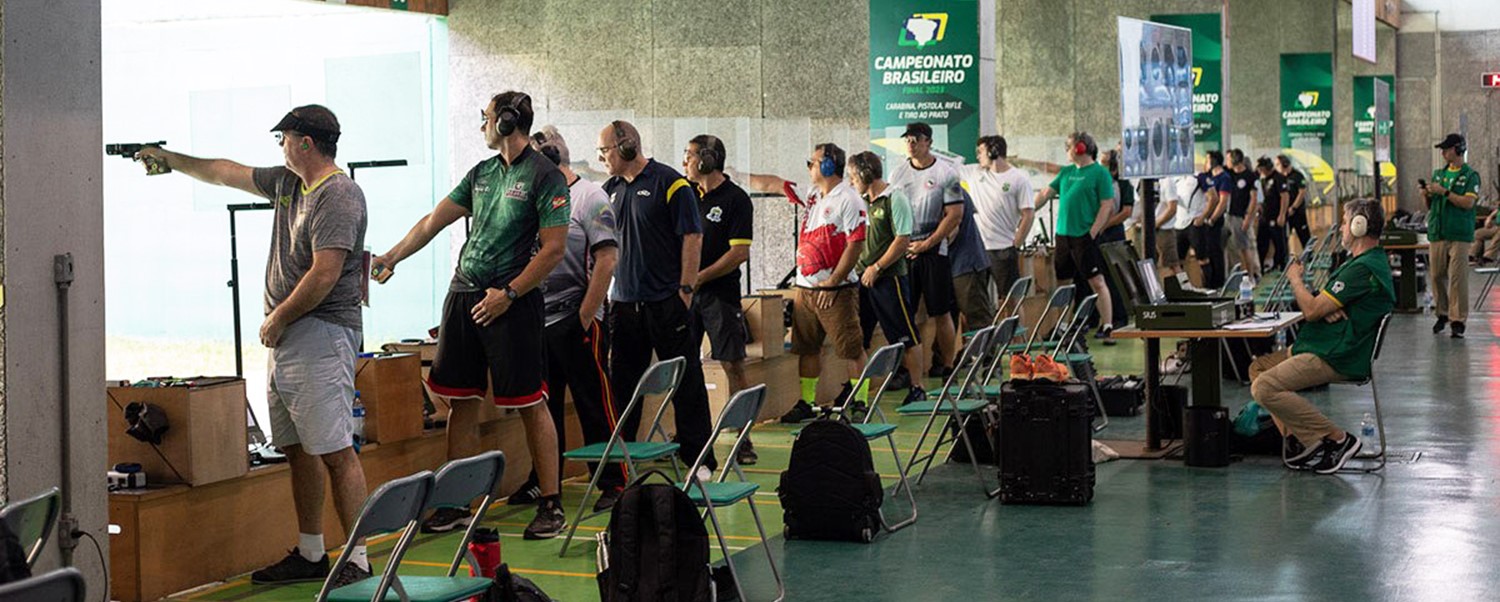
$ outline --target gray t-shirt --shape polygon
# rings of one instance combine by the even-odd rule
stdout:
[[[265,283],[265,310],[268,314],[288,297],[312,266],[314,251],[339,248],[348,252],[339,279],[325,298],[307,316],[362,331],[361,284],[364,277],[362,255],[367,224],[366,204],[362,191],[356,183],[341,171],[335,172],[309,189],[304,189],[300,178],[284,166],[253,169],[253,181],[259,192],[273,203],[275,213]]]
[[[913,225],[912,242],[924,240],[933,234],[942,220],[947,206],[964,202],[965,195],[961,186],[962,181],[957,166],[952,160],[934,156],[934,163],[925,168],[919,169],[912,166],[909,160],[894,161],[895,165],[890,171],[889,185],[901,190],[911,202],[913,213]],[[946,240],[938,246],[938,252],[946,255],[948,247]]]
[[[590,275],[594,266],[593,253],[602,248],[618,246],[615,232],[616,218],[608,197],[600,185],[580,177],[569,186],[571,206],[564,258],[544,281],[545,324],[550,325],[570,316],[575,318],[588,289]],[[603,310],[602,304],[595,318],[602,318]]]

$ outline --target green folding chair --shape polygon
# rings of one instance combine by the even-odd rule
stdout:
[[[1011,353],[1019,352],[1028,355],[1034,350],[1054,349],[1067,325],[1064,320],[1075,296],[1075,285],[1067,284],[1058,287],[1051,296],[1031,329],[1027,342],[1023,344],[1008,344],[1005,350]],[[1045,339],[1038,340],[1042,333],[1045,322],[1055,312],[1058,321],[1048,333]]]
[[[1024,276],[1014,282],[1000,304],[991,325],[997,326],[1008,317],[1019,317],[1025,299],[1029,292],[1034,280],[1031,276]],[[1018,328],[1013,336],[1024,336],[1027,330],[1024,326]],[[971,337],[977,329],[963,333],[965,337]]]
[[[1005,348],[1014,337],[1016,332],[1020,328],[1018,316],[1012,316],[1003,320],[996,325],[991,346],[997,348],[996,352],[986,357],[983,375],[975,388],[984,399],[999,400],[1002,388],[1001,381],[1006,368],[1004,361],[1006,357]],[[962,386],[953,386],[950,393],[956,395],[963,395]]]
[[[898,408],[898,413],[904,415],[928,414],[928,420],[907,464],[906,471],[914,469],[918,463],[924,463],[915,484],[922,484],[931,465],[946,443],[955,443],[961,439],[968,451],[970,459],[978,456],[965,428],[966,422],[991,402],[979,395],[975,387],[988,355],[1000,352],[1003,347],[998,343],[991,349],[997,327],[990,326],[977,332],[967,343],[954,372],[949,378],[936,401],[914,402]],[[940,413],[946,415],[946,419],[930,451],[923,454],[924,445]],[[971,463],[976,477],[988,498],[998,495],[998,487],[992,489],[980,471],[978,463]],[[963,374],[960,387],[955,389],[953,385],[959,374]]]
[[[677,389],[681,381],[686,362],[684,358],[679,357],[655,362],[642,375],[629,402],[621,416],[630,416],[647,396],[661,396],[663,400],[650,424],[645,440],[625,442],[628,434],[623,432],[626,422],[620,419],[607,442],[590,444],[562,453],[564,459],[582,462],[595,462],[599,464],[579,501],[579,505],[559,553],[560,558],[565,555],[580,523],[596,516],[608,513],[609,509],[585,514],[589,497],[597,490],[600,476],[609,466],[622,463],[626,469],[626,483],[639,476],[638,464],[670,459],[676,480],[683,479],[677,456],[681,444],[673,441],[661,426],[661,420],[668,406],[673,403]]]
[[[914,523],[917,518],[917,508],[915,498],[907,478],[907,470],[903,465],[893,435],[898,426],[888,422],[879,405],[879,401],[888,388],[890,382],[899,366],[906,349],[900,344],[892,344],[879,349],[869,358],[856,384],[856,390],[865,384],[879,380],[880,384],[873,397],[870,409],[859,422],[851,422],[851,426],[858,430],[867,442],[884,437],[887,441],[897,469],[898,483],[891,491],[891,499],[894,500],[898,491],[905,489],[910,509],[909,517],[892,524],[886,517],[883,510],[879,510],[883,531],[892,533]],[[791,432],[794,438],[802,432],[800,428]],[[878,416],[879,422],[871,422]]]
[[[41,494],[5,505],[0,511],[0,519],[18,539],[22,550],[25,555],[28,568],[34,567],[58,520],[61,498],[58,487],[52,487]]]
[[[1378,435],[1379,451],[1372,452],[1362,451],[1351,459],[1361,461],[1358,465],[1348,464],[1339,472],[1353,472],[1368,473],[1383,470],[1387,459],[1387,443],[1378,392],[1375,381],[1375,366],[1381,352],[1391,314],[1386,314],[1381,320],[1371,358],[1371,375],[1367,378],[1337,383],[1344,385],[1360,386],[1369,385],[1371,392]],[[1364,446],[1370,442],[1361,442]],[[1285,459],[1285,449],[1283,455]]]
[[[371,602],[387,600],[388,594],[395,593],[399,602],[449,602],[457,598],[428,599],[414,597],[397,578],[397,569],[418,529],[417,524],[433,486],[433,472],[423,471],[413,475],[392,480],[378,487],[367,499],[342,551],[317,595],[316,602]],[[403,534],[392,549],[386,565],[379,577],[373,577],[334,589],[334,582],[350,560],[349,556],[356,542],[371,536],[399,531]]]
[[[677,483],[699,507],[704,508],[704,514],[713,526],[720,549],[734,581],[739,600],[747,600],[715,509],[732,506],[742,501],[749,506],[777,587],[777,602],[785,599],[785,587],[776,565],[760,515],[754,501],[754,496],[759,489],[759,484],[748,481],[735,458],[739,449],[747,439],[765,399],[766,385],[760,384],[736,393],[728,402],[720,414],[710,440],[688,471],[688,481]],[[726,430],[735,432],[735,440],[727,454],[728,461],[719,471],[719,477],[708,482],[701,481],[697,475],[699,468],[703,466],[719,435]],[[738,478],[737,482],[726,482],[731,469]]]
[[[68,567],[24,579],[0,585],[0,602],[84,602],[87,587],[82,573],[75,568]]]
[[[1091,294],[1081,300],[1064,340],[1052,354],[1054,360],[1068,367],[1073,376],[1087,386],[1094,400],[1097,414],[1101,419],[1100,424],[1092,428],[1095,433],[1108,427],[1109,420],[1102,401],[1102,395],[1098,388],[1096,371],[1092,355],[1080,341],[1085,337],[1088,329],[1087,323],[1094,313],[1097,305],[1097,295]]]

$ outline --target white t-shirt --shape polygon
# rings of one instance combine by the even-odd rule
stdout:
[[[1029,176],[1024,170],[1014,167],[1004,172],[997,172],[975,166],[965,166],[964,178],[975,206],[975,217],[985,249],[991,251],[1008,249],[1016,246],[1015,235],[1020,223],[1022,210],[1034,208],[1034,192]]]
[[[1176,229],[1186,229],[1192,226],[1193,219],[1204,215],[1207,208],[1207,201],[1205,192],[1199,189],[1196,177],[1190,176],[1183,176],[1174,179],[1175,187],[1180,200],[1176,220]]]
[[[814,186],[800,192],[808,203],[798,246],[795,287],[814,288],[832,275],[848,245],[860,245],[864,239],[866,226],[865,203],[847,182],[841,182],[826,195]],[[858,283],[859,273],[851,269],[843,284]]]
[[[1178,229],[1178,221],[1183,210],[1183,206],[1175,177],[1159,181],[1159,197],[1155,207],[1155,213],[1149,223],[1154,226],[1158,216],[1162,215],[1170,205],[1177,204],[1177,210],[1172,219],[1162,226],[1161,230],[1166,231]],[[1144,211],[1144,202],[1139,200],[1136,204],[1137,210],[1137,219],[1139,219],[1139,214]]]
[[[923,169],[914,168],[906,158],[891,163],[896,164],[890,169],[887,180],[889,185],[902,191],[910,201],[913,211],[913,225],[912,242],[924,240],[933,234],[941,221],[947,206],[964,202],[958,163],[940,156],[935,156],[933,164]],[[947,241],[943,241],[939,248],[940,253],[947,255]]]

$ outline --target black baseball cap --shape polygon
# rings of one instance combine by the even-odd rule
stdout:
[[[902,137],[903,138],[915,136],[921,138],[932,139],[933,131],[929,125],[921,122],[912,122],[907,125]]]
[[[323,142],[336,143],[340,136],[340,127],[337,119],[330,110],[318,105],[308,105],[290,110],[270,131],[275,132],[291,130]]]
[[[1457,147],[1460,148],[1466,148],[1466,141],[1464,137],[1456,133],[1450,133],[1438,144],[1433,148],[1444,149]]]

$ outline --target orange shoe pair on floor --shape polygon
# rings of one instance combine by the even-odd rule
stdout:
[[[1033,358],[1019,353],[1012,356],[1010,370],[1011,378],[1018,380],[1041,380],[1053,382],[1066,382],[1069,378],[1069,372],[1066,366],[1057,363],[1049,354],[1039,354]]]

